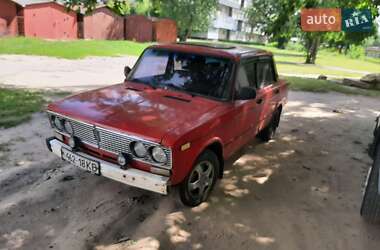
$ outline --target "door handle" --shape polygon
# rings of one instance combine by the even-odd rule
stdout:
[[[256,101],[257,104],[261,104],[263,101],[263,99],[261,98]]]
[[[280,92],[280,90],[279,89],[275,89],[274,92],[274,94],[279,94]]]

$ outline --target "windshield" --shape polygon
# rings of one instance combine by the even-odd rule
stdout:
[[[221,99],[228,98],[228,90],[227,86],[232,64],[230,60],[222,58],[164,50],[160,49],[147,49],[134,69],[128,80],[145,84],[155,87],[169,88],[174,90],[187,92],[194,95],[199,95]]]

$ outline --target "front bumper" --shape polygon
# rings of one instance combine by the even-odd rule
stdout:
[[[110,163],[100,159],[81,152],[76,152],[76,154],[80,155],[87,158],[98,161],[100,163],[101,171],[101,175],[105,177],[128,185],[151,191],[162,194],[167,194],[168,185],[169,181],[169,177],[162,176],[131,168],[125,170],[121,169],[118,165]],[[54,138],[50,138],[52,139],[47,139],[47,145],[49,150],[61,158],[61,148],[64,147],[70,150],[70,147],[65,144]]]

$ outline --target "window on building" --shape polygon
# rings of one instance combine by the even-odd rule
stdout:
[[[245,0],[241,0],[241,8],[244,8],[245,2]]]
[[[230,13],[228,13],[231,18],[233,13],[233,8],[231,7],[229,7],[228,12]]]
[[[237,30],[239,31],[243,31],[242,30],[243,21],[239,20],[238,21],[237,26]]]

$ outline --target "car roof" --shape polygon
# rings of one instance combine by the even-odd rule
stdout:
[[[157,44],[150,47],[172,50],[176,50],[191,53],[198,53],[218,56],[227,57],[235,59],[239,59],[243,57],[260,56],[272,56],[272,53],[265,50],[259,49],[253,47],[245,46],[238,46],[231,44],[214,43],[206,42],[177,42],[179,43],[165,44]]]

